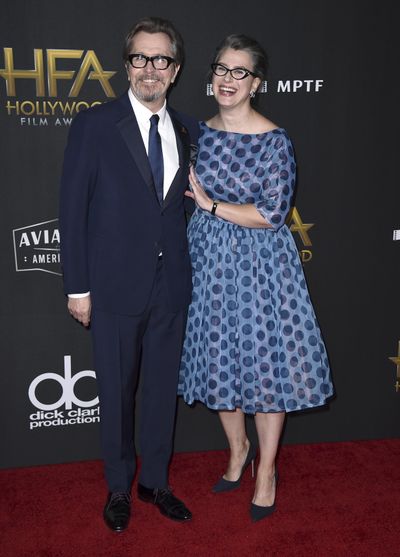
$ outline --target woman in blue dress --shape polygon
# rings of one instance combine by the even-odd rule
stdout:
[[[198,400],[218,412],[230,446],[230,458],[226,472],[212,489],[217,493],[231,490],[239,486],[242,474],[250,463],[254,464],[257,448],[250,443],[246,434],[244,414],[254,414],[260,454],[254,494],[250,508],[250,516],[255,522],[274,512],[277,480],[275,459],[286,413],[323,405],[333,391],[326,352],[310,299],[296,245],[285,221],[289,211],[295,183],[295,162],[292,144],[286,132],[256,111],[251,103],[266,74],[266,54],[257,42],[243,35],[229,35],[218,48],[211,68],[213,93],[219,110],[211,119],[200,124],[201,132],[196,168],[191,170],[190,182],[196,209],[187,228],[193,271],[193,297],[189,312],[180,372],[179,393],[189,405]]]

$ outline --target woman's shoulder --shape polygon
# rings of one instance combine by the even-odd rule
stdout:
[[[281,130],[280,126],[271,120],[259,113],[257,113],[253,120],[251,128],[251,133],[258,134],[262,134],[272,132],[275,130]]]

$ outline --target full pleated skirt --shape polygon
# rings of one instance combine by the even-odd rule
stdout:
[[[291,233],[285,225],[275,232],[270,229],[250,229],[230,223],[197,208],[189,224],[188,235],[193,271],[193,296],[189,311],[181,363],[178,392],[189,405],[197,400],[216,410],[230,410],[241,408],[245,413],[295,411],[323,405],[333,392],[327,355],[310,298],[297,248]]]

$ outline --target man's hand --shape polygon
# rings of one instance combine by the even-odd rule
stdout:
[[[88,327],[90,323],[91,311],[91,298],[89,294],[87,296],[79,298],[68,298],[68,309],[70,313],[74,318],[80,322],[86,327]]]

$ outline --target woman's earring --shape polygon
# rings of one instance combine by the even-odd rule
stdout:
[[[251,90],[249,94],[250,98],[254,98],[255,96],[255,91],[253,90]]]

